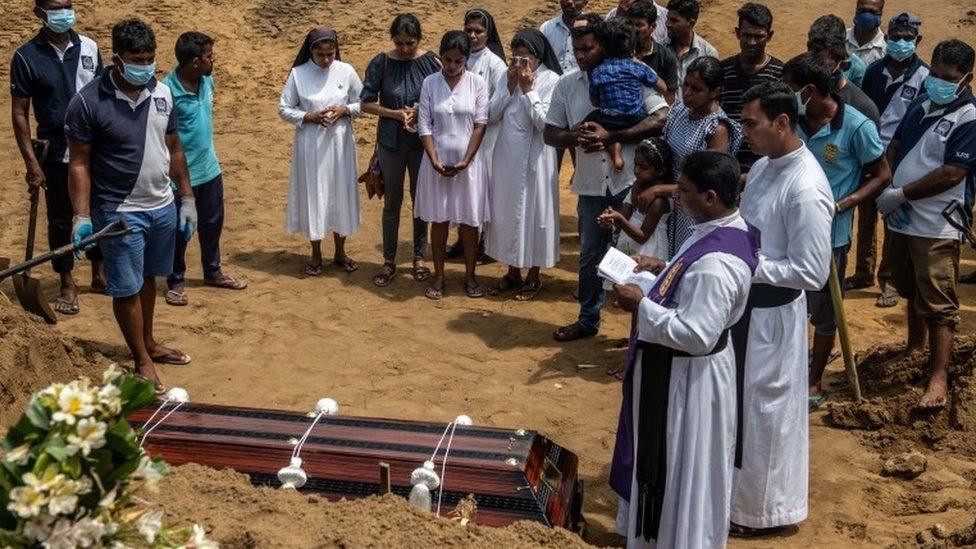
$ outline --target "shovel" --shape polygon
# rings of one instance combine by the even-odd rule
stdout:
[[[94,234],[84,239],[76,245],[70,244],[61,247],[4,270],[0,271],[0,282],[8,278],[25,272],[36,266],[75,252],[77,250],[84,250],[102,240],[123,236],[131,233],[135,230],[128,227],[124,220],[118,219]]]
[[[13,280],[16,294],[21,305],[24,309],[42,318],[49,324],[57,324],[57,317],[44,295],[39,279],[30,276],[29,267],[22,272],[15,275]],[[26,247],[25,262],[30,262],[33,256],[40,189],[34,188],[30,194],[30,211],[28,227],[28,234]]]
[[[953,200],[942,212],[943,218],[954,228],[962,233],[964,237],[970,245],[976,248],[976,237],[970,228],[966,226],[963,220],[965,219],[963,208],[957,200]],[[960,219],[957,219],[957,212]]]

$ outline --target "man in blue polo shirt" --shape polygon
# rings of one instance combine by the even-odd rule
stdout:
[[[817,159],[829,181],[836,204],[832,230],[833,257],[839,277],[843,280],[852,233],[854,208],[863,201],[872,199],[891,179],[891,171],[886,159],[876,124],[852,106],[846,105],[840,97],[830,89],[832,68],[818,53],[808,52],[792,59],[784,66],[783,81],[793,89],[796,94],[800,114],[799,135]],[[823,374],[834,346],[836,333],[835,313],[828,285],[816,292],[807,292],[808,313],[815,328],[812,350],[809,384],[809,398],[811,408],[819,407],[825,399],[821,383]]]
[[[172,91],[178,130],[185,153],[199,217],[198,232],[205,285],[238,290],[246,288],[247,281],[222,272],[219,245],[224,219],[223,180],[213,141],[213,109],[214,87],[212,75],[214,59],[213,39],[202,33],[192,31],[182,34],[177,41],[174,52],[180,65],[163,80]],[[167,281],[166,304],[183,307],[189,302],[185,290],[185,264],[186,241],[177,238],[175,249],[174,268]],[[182,201],[177,197],[177,209]]]
[[[102,241],[108,293],[112,297],[115,316],[132,354],[137,372],[161,386],[153,363],[184,365],[191,361],[185,353],[159,345],[153,337],[153,315],[156,296],[155,277],[172,274],[173,252],[176,238],[189,239],[196,227],[196,210],[184,154],[176,127],[172,94],[168,87],[154,78],[156,41],[152,29],[137,18],[116,23],[112,31],[113,67],[81,90],[72,100],[67,111],[65,129],[70,151],[70,187],[74,213],[72,238],[76,242],[121,218],[135,231],[124,237]],[[184,200],[178,216],[171,187],[171,177]]]
[[[69,102],[76,92],[102,72],[102,61],[96,42],[71,30],[75,22],[75,14],[70,0],[36,0],[34,14],[45,24],[37,35],[17,50],[13,56],[10,73],[12,100],[11,105],[14,135],[26,168],[26,179],[30,193],[45,189],[49,247],[54,249],[70,243],[72,210],[68,189],[68,154],[64,131],[64,116]],[[72,315],[79,312],[77,288],[72,272],[75,264],[71,255],[53,260],[52,267],[60,277],[60,294],[53,307],[60,314]],[[92,262],[92,288],[101,292],[105,285],[100,251],[96,247],[87,253]],[[30,110],[33,105],[38,138],[49,142],[47,157],[42,160],[37,157],[31,145]]]
[[[942,409],[947,402],[948,364],[958,319],[959,302],[956,290],[962,234],[943,217],[943,211],[956,201],[961,207],[964,225],[972,226],[973,195],[976,184],[976,100],[970,87],[973,77],[975,52],[972,47],[959,40],[947,40],[937,45],[934,51],[929,75],[924,82],[925,93],[912,103],[892,139],[888,153],[895,171],[891,186],[878,197],[877,204],[890,232],[884,253],[893,260],[897,259],[899,268],[892,269],[893,282],[900,295],[907,299],[908,335],[907,352],[924,352],[927,334],[929,353],[927,387],[917,406],[922,409]]]

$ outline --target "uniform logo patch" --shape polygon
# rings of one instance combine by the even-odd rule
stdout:
[[[824,158],[826,162],[832,164],[836,163],[839,156],[839,150],[838,146],[832,143],[827,143],[824,148]]]
[[[914,100],[917,94],[918,90],[914,87],[906,85],[902,87],[900,94],[901,99],[909,101]]]
[[[81,59],[83,69],[90,71],[94,71],[95,67],[95,63],[93,58],[91,56],[83,55]]]
[[[951,131],[955,123],[949,120],[943,119],[938,122],[934,128],[934,132],[938,135],[942,137],[947,137]]]
[[[155,107],[158,113],[162,114],[166,114],[169,110],[169,106],[167,100],[164,98],[154,98]]]

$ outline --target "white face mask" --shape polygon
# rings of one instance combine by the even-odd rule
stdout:
[[[808,98],[805,102],[802,97],[802,89],[794,93],[795,94],[799,116],[805,116],[807,111],[807,104],[810,100]]]

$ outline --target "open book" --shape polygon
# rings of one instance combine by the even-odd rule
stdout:
[[[637,265],[636,261],[628,255],[611,246],[598,267],[598,274],[604,278],[615,284],[624,284],[628,278],[632,276]]]

